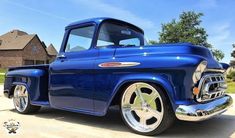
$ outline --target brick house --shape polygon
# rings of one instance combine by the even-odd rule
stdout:
[[[56,57],[58,53],[54,46],[51,44],[46,48],[47,52],[47,53],[49,57],[49,62],[52,62]]]
[[[41,64],[45,64],[50,62],[54,60],[57,54],[57,52],[52,44],[47,48],[46,46],[39,38],[36,34],[28,34],[25,32],[18,30],[14,30],[0,36],[0,68],[6,68],[10,66],[19,66],[26,65]]]

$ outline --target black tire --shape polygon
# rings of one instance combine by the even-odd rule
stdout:
[[[28,92],[25,86],[23,85],[18,85],[16,86],[15,87],[13,93],[13,101],[15,109],[18,113],[23,114],[29,114],[34,113],[40,110],[41,107],[39,106],[31,105],[31,102],[29,97],[30,97]],[[25,94],[27,91],[27,100],[24,101],[27,101],[27,104],[25,104],[25,109],[24,107],[21,111],[18,106],[18,109],[17,107],[16,100],[14,98],[16,92],[17,94],[16,89],[19,87],[23,87],[20,89],[24,88],[25,89],[24,92]],[[18,100],[18,102],[22,102],[24,100]],[[19,103],[18,104],[19,106]]]
[[[157,128],[152,131],[148,132],[141,132],[134,129],[128,124],[124,117],[123,113],[121,109],[122,100],[124,92],[123,92],[121,97],[120,100],[120,112],[122,119],[124,122],[128,127],[130,129],[135,133],[142,135],[150,136],[157,135],[161,133],[167,129],[172,126],[172,125],[176,119],[175,114],[171,106],[171,105],[170,101],[165,92],[162,88],[154,84],[146,83],[149,84],[157,90],[162,99],[164,111],[162,120],[160,124]],[[127,86],[124,91],[128,88],[131,84]]]

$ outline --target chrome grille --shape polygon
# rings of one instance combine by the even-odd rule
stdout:
[[[205,74],[201,79],[198,87],[200,91],[199,95],[196,98],[196,100],[199,102],[203,102],[215,99],[216,98],[223,96],[227,87],[223,74]]]

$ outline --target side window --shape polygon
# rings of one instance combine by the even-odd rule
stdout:
[[[127,45],[134,46],[139,46],[140,44],[140,40],[137,38],[133,38],[129,39],[125,39],[120,41],[119,44],[122,45],[129,46]]]
[[[111,45],[115,45],[113,44],[115,43],[106,41],[98,40],[97,42],[97,46],[100,47]]]
[[[73,52],[82,51],[86,50],[90,48],[94,32],[95,28],[94,26],[86,26],[88,27],[84,27],[71,30],[69,35],[65,50],[65,52]]]

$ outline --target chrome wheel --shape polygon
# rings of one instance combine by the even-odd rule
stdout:
[[[123,117],[128,125],[133,129],[139,132],[146,133],[150,132],[156,129],[160,124],[162,122],[164,110],[163,105],[162,99],[158,91],[152,86],[146,83],[139,82],[137,83],[131,84],[125,91],[122,98],[121,103],[121,110]]]
[[[23,85],[17,85],[15,88],[14,92],[13,101],[15,107],[17,111],[22,112],[24,112],[26,108],[28,105],[28,92],[25,86]]]

